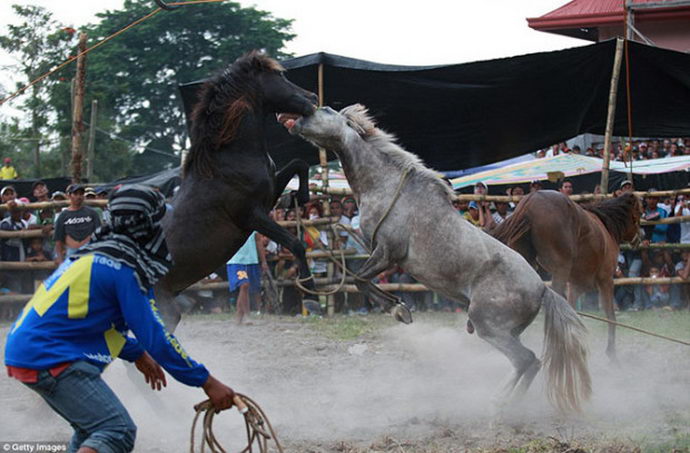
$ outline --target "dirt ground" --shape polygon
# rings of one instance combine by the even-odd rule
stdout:
[[[619,365],[611,365],[604,354],[604,330],[590,320],[590,365],[594,383],[594,396],[580,417],[564,419],[547,403],[541,372],[524,400],[507,412],[500,423],[492,423],[491,396],[511,369],[506,359],[482,340],[466,333],[464,313],[418,314],[412,326],[399,325],[384,315],[339,317],[334,320],[310,320],[270,316],[252,318],[252,325],[238,327],[228,316],[186,316],[176,333],[191,356],[205,363],[214,375],[261,404],[275,426],[287,452],[414,452],[687,451],[690,444],[690,348],[632,333],[619,333]],[[135,452],[189,452],[189,432],[193,415],[192,405],[204,399],[203,391],[172,382],[160,394],[133,384],[125,365],[118,360],[103,375],[129,409],[139,428]],[[31,392],[11,378],[0,378],[0,441],[68,440],[72,430]],[[241,450],[244,432],[241,418],[234,409],[218,416],[215,431],[230,452]],[[541,354],[543,319],[538,318],[524,335],[525,344]],[[0,326],[0,345],[3,349],[9,323]]]

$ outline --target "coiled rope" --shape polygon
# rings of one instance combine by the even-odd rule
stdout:
[[[247,438],[247,446],[239,453],[252,453],[256,443],[259,453],[268,453],[268,440],[273,440],[279,453],[283,453],[283,449],[267,416],[256,402],[247,396],[236,392],[233,401],[239,412],[244,416]],[[195,444],[195,434],[197,422],[203,412],[203,434],[198,452],[205,453],[208,446],[210,453],[227,453],[215,437],[212,426],[214,416],[216,412],[210,400],[206,400],[193,406],[196,412],[192,425],[190,439],[190,453],[196,453]]]

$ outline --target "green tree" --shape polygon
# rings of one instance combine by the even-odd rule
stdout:
[[[179,152],[186,146],[187,130],[182,104],[178,95],[177,84],[204,78],[221,69],[249,50],[262,49],[278,59],[287,56],[282,50],[286,41],[295,37],[290,32],[291,20],[273,18],[269,13],[250,8],[243,8],[235,2],[217,3],[185,6],[173,11],[163,11],[131,29],[89,54],[87,66],[87,106],[92,98],[99,99],[99,118],[108,117],[111,122],[111,132],[135,144],[130,148],[149,149],[133,161],[129,171],[138,174],[161,170],[179,163]],[[91,44],[112,34],[153,10],[153,3],[149,0],[127,0],[122,10],[105,12],[97,15],[100,22],[87,28]],[[123,169],[107,162],[108,157],[100,153],[96,162],[96,174],[105,180],[123,176],[112,172]]]
[[[0,36],[0,47],[15,57],[16,63],[9,68],[22,76],[16,85],[18,89],[48,71],[56,64],[65,60],[68,56],[73,45],[73,37],[69,30],[52,19],[51,13],[42,7],[13,5],[14,13],[21,18],[22,23],[9,25],[7,34]],[[5,136],[5,141],[12,149],[12,154],[20,164],[18,170],[23,177],[42,175],[41,156],[55,148],[53,144],[58,138],[51,134],[53,124],[58,116],[54,107],[50,102],[53,98],[62,96],[70,90],[68,80],[63,77],[52,77],[30,87],[25,95],[15,100],[13,106],[24,113],[28,122],[28,126],[23,126],[15,118],[6,123],[5,131],[10,135]],[[54,164],[54,157],[49,157],[50,167]]]

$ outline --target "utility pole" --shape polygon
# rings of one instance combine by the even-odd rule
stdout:
[[[90,120],[89,137],[87,152],[87,178],[89,182],[93,182],[94,161],[95,157],[96,124],[97,118],[98,101],[95,98],[93,101],[92,99]]]
[[[73,103],[72,128],[71,165],[71,175],[72,183],[79,183],[81,180],[82,160],[81,145],[81,134],[83,130],[83,102],[85,89],[86,57],[84,53],[86,49],[87,33],[81,33],[79,39],[78,54],[80,55],[77,59],[77,66],[75,80],[75,85]]]

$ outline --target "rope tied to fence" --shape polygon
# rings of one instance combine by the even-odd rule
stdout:
[[[236,393],[233,401],[238,410],[244,417],[247,439],[247,445],[240,453],[252,453],[254,444],[257,445],[259,453],[268,453],[268,441],[272,439],[279,453],[283,453],[283,449],[268,418],[260,406],[253,400],[244,394]],[[200,444],[199,452],[205,453],[207,445],[211,453],[226,453],[226,451],[217,440],[213,431],[213,418],[217,412],[208,399],[194,406],[195,414],[192,425],[190,439],[190,453],[195,453],[195,433],[197,423],[202,413],[204,414],[202,429],[203,434]]]

